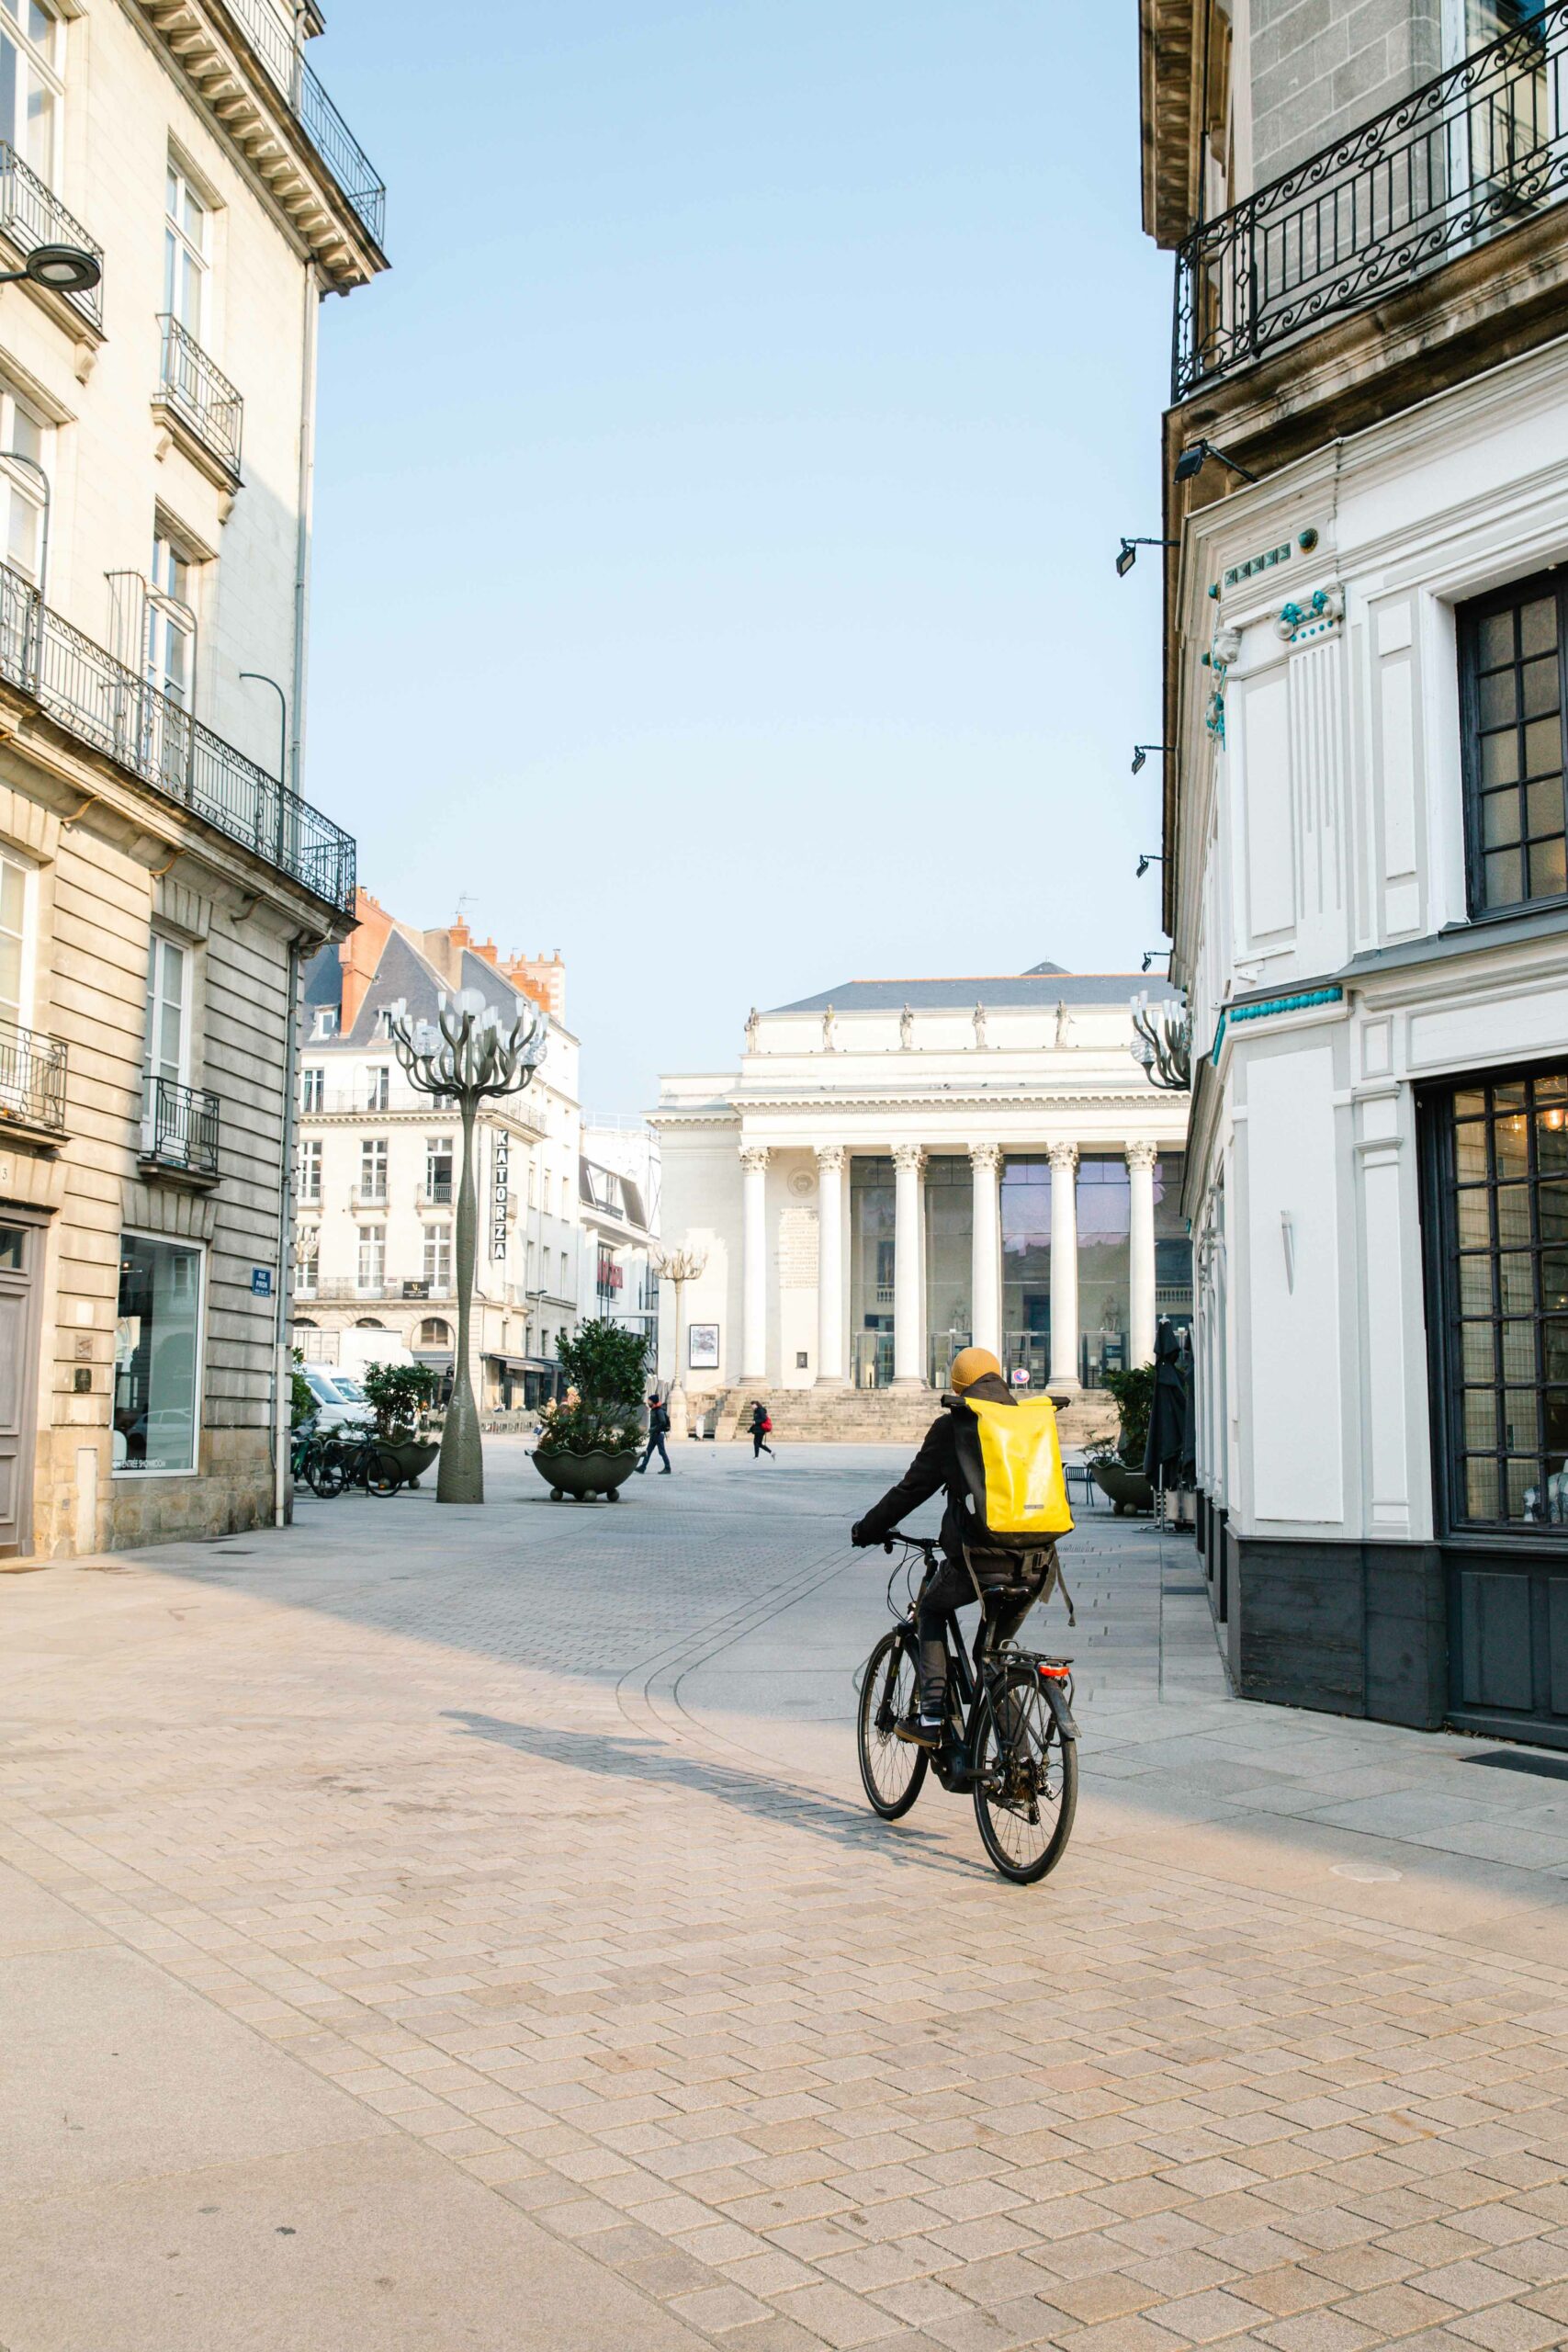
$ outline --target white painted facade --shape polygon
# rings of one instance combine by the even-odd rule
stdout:
[[[915,1391],[942,1378],[950,1348],[974,1339],[1054,1394],[1073,1395],[1103,1360],[1137,1364],[1152,1356],[1156,1314],[1187,1310],[1184,1281],[1162,1303],[1156,1285],[1156,1193],[1162,1173],[1178,1175],[1187,1097],[1152,1090],[1133,1057],[1132,1002],[1145,984],[1131,976],[1078,977],[1047,966],[1032,976],[862,984],[752,1018],[738,1069],[665,1077],[652,1122],[663,1148],[663,1241],[701,1253],[704,1271],[686,1286],[678,1340],[669,1283],[660,1323],[660,1374],[698,1397],[742,1385],[784,1391],[893,1386]],[[1096,1354],[1079,1302],[1077,1219],[1090,1170],[1114,1180],[1122,1265],[1113,1338]],[[1032,1312],[1050,1299],[1049,1340],[1043,1316],[1026,1329],[1018,1268],[1027,1234],[1033,1233]],[[1027,1173],[1036,1187],[1032,1218],[1010,1215],[1013,1180]],[[940,1182],[947,1206],[936,1222],[931,1196]],[[939,1234],[944,1261],[939,1283],[931,1255]],[[875,1178],[874,1204],[859,1188]]]
[[[1416,1101],[1418,1084],[1568,1048],[1568,967],[1562,916],[1544,912],[1473,924],[1467,899],[1456,606],[1568,559],[1568,346],[1558,345],[1484,376],[1211,506],[1191,520],[1181,617],[1184,639],[1223,660],[1224,739],[1199,695],[1187,707],[1180,938],[1190,978],[1194,1056],[1205,1059],[1187,1181],[1197,1252],[1200,1348],[1207,1371],[1200,1467],[1239,1534],[1421,1539],[1434,1532]],[[1291,544],[1290,562],[1210,598],[1208,585],[1262,548]],[[1330,605],[1292,630],[1279,614],[1321,589]]]

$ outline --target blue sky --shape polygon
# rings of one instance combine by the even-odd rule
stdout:
[[[307,793],[358,834],[366,885],[413,922],[467,918],[506,947],[563,949],[588,1108],[630,1114],[652,1103],[658,1070],[731,1067],[746,1012],[857,977],[1129,967],[1160,939],[1156,872],[1134,879],[1137,853],[1157,847],[1158,761],[1129,776],[1132,742],[1159,736],[1156,562],[1114,579],[1119,533],[1158,531],[1157,418],[1168,354],[1169,266],[1139,230],[1135,8],[1010,0],[600,0],[591,8],[490,4],[434,15],[408,0],[333,0],[315,66],[389,184],[389,276],[324,311]]]

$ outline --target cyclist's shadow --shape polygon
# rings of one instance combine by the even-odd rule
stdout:
[[[807,1790],[635,1736],[576,1732],[558,1727],[521,1724],[469,1711],[445,1710],[444,1717],[460,1726],[464,1734],[603,1778],[691,1789],[760,1819],[803,1827],[835,1843],[859,1849],[873,1847],[899,1862],[969,1877],[973,1871],[957,1857],[941,1850],[926,1832],[882,1822],[867,1809],[817,1796]]]

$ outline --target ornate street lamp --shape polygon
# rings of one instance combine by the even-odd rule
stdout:
[[[688,1435],[688,1406],[682,1376],[682,1296],[686,1283],[698,1279],[706,1268],[707,1252],[689,1245],[656,1250],[653,1257],[654,1269],[660,1279],[670,1281],[675,1291],[673,1377],[667,1402],[671,1435],[683,1440]]]
[[[1186,1091],[1190,1085],[1190,1015],[1185,1008],[1172,1003],[1163,1007],[1156,1017],[1145,991],[1134,1001],[1132,1016],[1136,1038],[1130,1050],[1152,1084],[1167,1091]]]
[[[547,1049],[549,1024],[544,1012],[530,1006],[507,1031],[498,1012],[478,990],[464,990],[452,999],[441,996],[437,1022],[410,1023],[403,1006],[393,1006],[388,1032],[412,1088],[458,1110],[463,1132],[462,1168],[455,1224],[458,1322],[453,1390],[446,1418],[438,1468],[437,1500],[443,1503],[481,1503],[484,1497],[479,1418],[469,1374],[469,1338],[477,1250],[477,1182],[474,1146],[477,1112],[482,1099],[513,1094],[527,1085]]]

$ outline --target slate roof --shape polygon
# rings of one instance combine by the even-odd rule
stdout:
[[[378,1012],[402,1000],[413,1020],[435,1020],[441,996],[450,992],[439,973],[398,930],[392,930],[388,938],[352,1029],[327,1039],[310,1039],[311,1046],[362,1046],[376,1043],[379,1035]],[[483,958],[465,950],[460,971],[460,988],[479,991],[486,1002],[495,1005],[510,1026],[527,1000]],[[313,957],[305,974],[305,1001],[308,1007],[342,1006],[342,967],[335,946],[326,946]]]
[[[1071,974],[1047,964],[1022,975],[989,975],[930,978],[851,980],[817,994],[770,1010],[776,1012],[822,1012],[830,1005],[839,1014],[863,1011],[939,1010],[971,1011],[977,1002],[995,1010],[1052,1008],[1059,1001],[1071,1006],[1122,1006],[1143,990],[1161,986],[1158,976],[1126,973]]]

